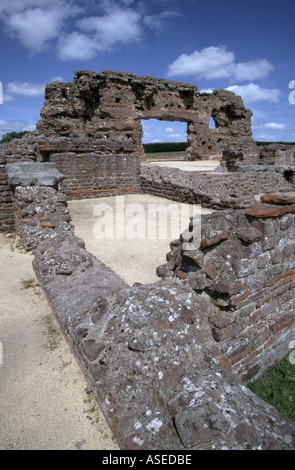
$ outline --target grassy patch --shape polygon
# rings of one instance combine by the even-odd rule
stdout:
[[[15,251],[23,254],[27,253],[22,244],[21,238],[19,236],[16,232],[15,229],[10,229],[6,236],[6,238],[8,238],[10,242],[10,249],[12,252],[16,252]]]
[[[41,286],[36,282],[35,278],[31,276],[29,279],[23,280],[21,282],[25,290],[26,289],[32,288],[39,287]]]
[[[83,401],[86,407],[85,411],[86,417],[90,420],[91,424],[98,423],[99,421],[99,408],[97,403],[90,389],[87,387],[85,390],[86,394],[86,398]]]
[[[48,314],[42,319],[44,323],[44,333],[46,336],[48,344],[47,346],[48,350],[53,351],[58,348],[62,339],[62,336],[58,326],[55,322],[53,317],[51,316],[53,315]],[[63,367],[67,365],[69,365],[64,363],[63,362]]]
[[[32,275],[30,278],[21,280],[21,283],[23,287],[23,289],[27,290],[28,289],[33,289],[35,294],[38,296],[39,296],[41,291],[40,289],[40,285]]]
[[[248,385],[249,389],[259,397],[276,408],[281,417],[287,417],[294,421],[295,421],[295,365],[290,363],[288,356],[287,356],[275,366],[266,371],[258,380]]]

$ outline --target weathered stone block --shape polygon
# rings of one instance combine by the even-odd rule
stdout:
[[[238,261],[233,263],[233,267],[236,274],[238,278],[240,278],[248,276],[254,273],[257,268],[257,260],[255,259],[251,260],[247,259],[242,259]]]
[[[257,229],[253,228],[248,228],[250,229],[244,229],[237,232],[237,237],[246,243],[251,244],[257,241],[261,240],[262,236],[261,232]]]

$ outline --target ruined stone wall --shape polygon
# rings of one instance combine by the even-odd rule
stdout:
[[[13,210],[15,219],[14,226],[23,246],[27,250],[32,250],[39,244],[41,240],[50,239],[55,231],[73,232],[73,227],[70,223],[70,216],[65,195],[59,191],[59,184],[63,177],[57,170],[54,163],[27,163],[8,164],[6,168],[7,172],[8,184],[11,189],[11,197]]]
[[[288,340],[294,337],[294,312],[293,307],[295,266],[294,255],[294,206],[268,205],[263,209],[258,205],[243,211],[225,211],[205,217],[199,245],[193,250],[190,230],[182,234],[181,240],[174,242],[171,260],[180,245],[183,250],[177,253],[176,278],[168,277],[150,285],[129,287],[85,249],[83,241],[76,237],[68,223],[65,198],[58,191],[42,186],[44,175],[31,187],[22,186],[27,178],[26,173],[14,192],[19,209],[20,227],[27,247],[33,248],[35,272],[52,309],[84,373],[121,449],[171,450],[256,449],[295,449],[295,423],[279,417],[275,409],[258,398],[243,385],[239,376],[246,382],[288,351]],[[25,224],[28,216],[36,225],[31,232]]]
[[[252,171],[244,173],[213,173],[189,172],[171,168],[166,168],[143,166],[141,168],[141,176],[142,192],[148,194],[190,204],[199,204],[204,207],[216,210],[226,209],[224,208],[239,209],[255,203],[255,196],[262,193],[294,191],[295,183],[292,179],[284,177],[284,172],[272,171]]]
[[[256,377],[286,353],[286,348],[294,335],[295,325],[294,297],[295,293],[294,224],[295,198],[265,196],[269,204],[256,204],[240,211],[224,211],[203,216],[201,237],[195,236],[200,219],[192,220],[188,229],[175,241],[171,244],[172,251],[167,254],[168,263],[158,268],[158,274],[164,277],[175,275],[183,280],[199,293],[206,292],[211,298],[217,309],[214,313],[208,315],[208,321],[211,327],[212,334],[217,343],[216,354],[225,367],[236,372],[246,382]]]
[[[153,119],[187,122],[188,141],[189,145],[187,152],[188,158],[192,160],[206,158],[211,155],[216,155],[225,144],[237,140],[242,147],[252,144],[251,121],[252,112],[244,107],[242,99],[231,92],[216,89],[212,94],[200,93],[195,85],[159,79],[147,76],[142,77],[126,73],[107,71],[100,72],[80,71],[75,74],[73,82],[66,83],[56,82],[47,85],[45,93],[45,102],[41,110],[41,119],[37,124],[37,133],[54,139],[58,136],[117,140],[132,144],[135,155],[144,158],[142,143],[142,130],[141,119]],[[215,120],[216,129],[209,129],[210,116]]]
[[[15,222],[15,214],[13,202],[13,196],[12,189],[8,181],[7,168],[7,164],[11,164],[15,162],[31,162],[36,160],[35,153],[33,147],[18,139],[0,146],[0,232],[6,232],[14,228]]]
[[[6,166],[15,163],[28,162],[47,162],[56,163],[56,167],[64,177],[60,184],[65,195],[71,199],[109,196],[129,193],[140,192],[140,165],[138,157],[134,155],[132,146],[126,142],[101,139],[78,138],[58,139],[45,138],[31,133],[24,138],[15,140],[1,146],[0,150],[2,182],[0,186],[0,199],[3,216],[2,230],[6,230],[13,216],[11,201],[11,189],[8,184]]]
[[[7,174],[5,165],[0,165],[0,232],[6,232],[9,230],[14,228],[15,220],[15,216],[13,202],[13,197],[11,188],[7,180]]]
[[[256,171],[271,171],[283,169],[292,173],[295,171],[295,145],[272,144],[268,144],[260,146],[256,145],[249,145],[248,148],[240,148],[238,142],[232,142],[230,146],[222,149],[221,166],[232,172],[243,171],[241,172]]]

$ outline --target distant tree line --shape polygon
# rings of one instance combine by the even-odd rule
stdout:
[[[188,142],[168,142],[164,143],[162,142],[160,143],[151,143],[143,144],[143,146],[145,153],[154,153],[175,152],[185,152],[188,146]],[[268,142],[256,141],[256,144],[259,146],[274,144],[293,145],[295,145],[295,143],[293,142]]]
[[[268,142],[256,141],[256,144],[259,146],[261,146],[273,144],[292,145],[295,145],[295,142],[284,142],[280,141],[272,142]]]
[[[167,142],[165,143],[153,143],[143,144],[143,146],[145,153],[151,153],[176,152],[183,152],[187,150],[188,144],[187,142]]]
[[[24,131],[18,132],[12,131],[14,132],[9,132],[3,135],[1,141],[0,139],[0,144],[4,143],[9,142],[14,139],[18,139],[23,137],[23,136],[29,132],[30,131]]]

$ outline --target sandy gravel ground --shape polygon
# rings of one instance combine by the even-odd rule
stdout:
[[[180,169],[184,171],[193,171],[210,172],[215,171],[219,167],[220,161],[212,159],[213,160],[199,161],[148,161],[147,163],[143,163],[143,165],[154,166],[173,168]]]
[[[113,440],[109,429],[89,390],[85,379],[59,328],[43,295],[35,280],[31,264],[32,256],[19,251],[12,239],[0,234],[0,287],[1,291],[0,308],[0,340],[3,352],[0,368],[0,450],[31,450],[108,450],[117,449],[117,445]]]
[[[156,274],[156,268],[162,264],[166,263],[166,255],[170,250],[170,241],[179,238],[180,233],[188,227],[190,215],[201,213],[211,213],[212,211],[196,205],[192,206],[145,194],[135,194],[131,195],[94,199],[69,201],[68,205],[75,229],[75,234],[85,241],[86,249],[111,269],[130,286],[137,282],[144,284],[160,281]]]

